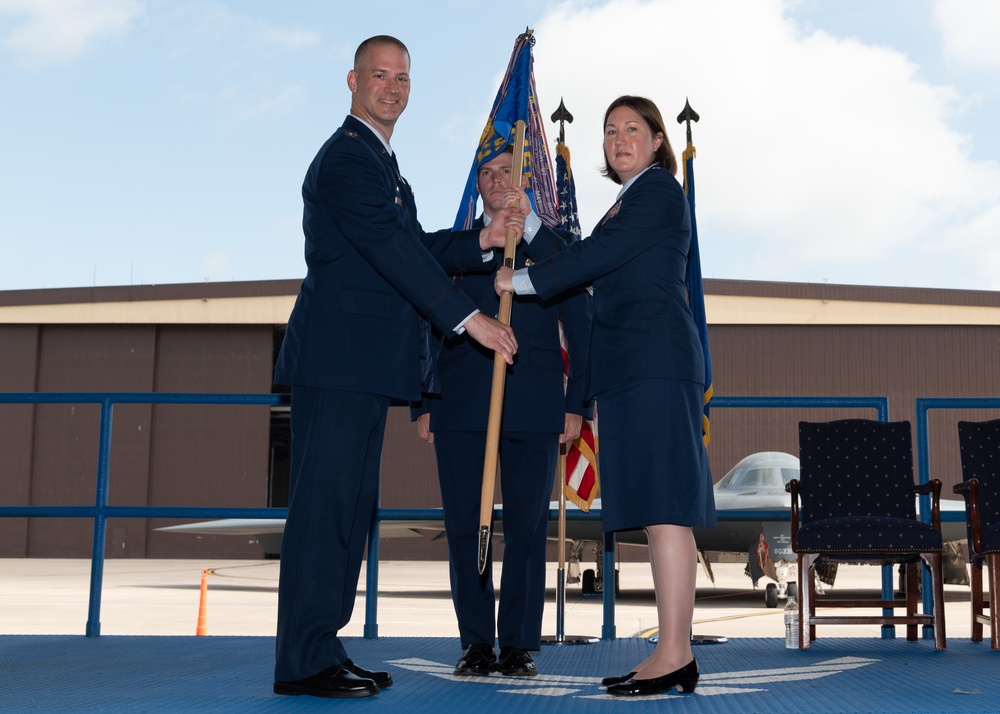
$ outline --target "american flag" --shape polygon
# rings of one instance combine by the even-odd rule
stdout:
[[[556,188],[559,200],[559,228],[569,231],[578,236],[583,236],[578,216],[577,203],[575,196],[575,183],[570,168],[570,151],[563,141],[556,144]]]
[[[566,462],[565,485],[567,498],[585,512],[589,511],[599,487],[596,423],[596,420],[583,420],[580,436],[571,443],[567,451]],[[574,184],[570,166],[570,153],[568,147],[561,140],[556,147],[556,184],[559,197],[559,228],[581,235]],[[567,351],[567,343],[560,322],[560,337],[565,373],[568,378],[570,357]]]

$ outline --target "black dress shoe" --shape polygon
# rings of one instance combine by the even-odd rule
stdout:
[[[484,643],[474,643],[467,648],[458,662],[453,672],[454,676],[488,676],[495,662],[494,650],[492,646]]]
[[[601,686],[606,687],[628,681],[635,675],[634,671],[622,676],[614,676],[606,677],[601,680]]]
[[[353,674],[360,678],[372,680],[380,690],[392,686],[393,681],[389,672],[383,671],[369,671],[359,666],[348,659],[341,666]]]
[[[664,676],[648,679],[630,679],[622,683],[611,685],[607,688],[607,693],[616,696],[649,696],[661,694],[672,689],[677,688],[680,693],[694,693],[699,677],[699,671],[696,659],[693,658],[689,664]]]
[[[274,694],[289,695],[297,695],[306,694],[319,697],[336,698],[352,698],[365,697],[377,694],[379,690],[376,684],[370,679],[358,677],[340,664],[323,670],[319,673],[306,678],[290,682],[274,682],[273,688]]]
[[[536,667],[532,659],[524,649],[512,647],[503,647],[501,649],[497,668],[503,676],[534,676],[538,674]]]

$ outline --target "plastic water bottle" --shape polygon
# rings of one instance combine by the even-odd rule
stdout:
[[[797,603],[793,597],[788,597],[784,611],[785,635],[785,648],[799,649],[799,616]]]

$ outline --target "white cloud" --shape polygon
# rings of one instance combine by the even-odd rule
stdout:
[[[187,5],[176,9],[172,15],[179,24],[173,39],[175,55],[180,56],[196,53],[204,53],[213,49],[222,48],[232,53],[231,61],[235,63],[259,61],[262,55],[306,49],[318,46],[321,40],[320,34],[312,30],[300,30],[278,27],[258,17],[253,17],[216,3],[200,3],[195,5]]]
[[[301,30],[288,30],[269,26],[258,20],[252,20],[250,24],[250,36],[257,47],[263,50],[293,50],[316,47],[320,42],[320,36],[317,32]]]
[[[602,7],[578,11],[569,2],[553,8],[536,29],[535,66],[543,112],[551,114],[561,95],[577,119],[567,130],[585,233],[612,202],[618,187],[599,177],[603,112],[614,97],[628,93],[648,96],[658,103],[677,154],[683,149],[684,132],[674,121],[687,97],[702,119],[694,128],[697,161],[698,219],[705,274],[711,277],[844,282],[840,274],[867,276],[864,283],[927,285],[943,262],[960,262],[953,249],[979,250],[1000,234],[1000,169],[996,164],[969,160],[969,140],[949,124],[967,101],[954,88],[929,84],[902,52],[816,32],[806,33],[783,15],[780,0],[710,2],[613,0]],[[984,252],[967,254],[983,279],[1000,269]]]
[[[305,102],[306,92],[305,88],[300,82],[280,87],[274,87],[270,81],[255,77],[238,85],[222,90],[217,98],[219,106],[233,108],[241,120],[252,120],[275,114],[287,114],[293,112]]]
[[[941,35],[944,53],[947,58],[969,68],[981,70],[995,70],[1000,68],[1000,44],[997,40],[997,34],[1000,29],[1000,3],[983,0],[936,0],[934,4],[933,16],[938,25]]]
[[[311,30],[284,29],[262,19],[232,10],[218,3],[199,3],[178,8],[170,13],[170,56],[175,63],[192,62],[200,63],[203,71],[185,77],[183,86],[175,90],[175,103],[180,104],[211,104],[243,121],[293,112],[305,101],[307,93],[303,80],[286,78],[275,65],[277,57],[319,46],[320,34]]]
[[[23,64],[35,68],[64,63],[75,59],[105,40],[114,40],[126,34],[132,22],[144,12],[139,0],[0,0],[0,18],[7,18],[0,43],[5,49],[16,55]]]

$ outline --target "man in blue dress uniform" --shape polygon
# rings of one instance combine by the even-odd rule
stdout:
[[[276,368],[275,383],[292,385],[290,507],[282,541],[274,691],[279,694],[362,698],[392,684],[390,673],[365,670],[349,659],[338,633],[351,618],[367,534],[375,516],[383,435],[389,400],[414,401],[421,395],[420,325],[422,316],[443,333],[462,332],[512,362],[517,346],[511,329],[482,313],[446,274],[483,261],[483,250],[503,243],[506,214],[493,229],[425,234],[418,223],[411,188],[402,178],[389,142],[396,121],[406,107],[410,86],[408,50],[396,37],[376,36],[360,44],[347,80],[352,96],[350,116],[318,152],[303,183],[305,254],[308,270],[290,319]]]
[[[529,652],[540,648],[545,589],[546,541],[549,507],[560,444],[578,437],[583,418],[592,418],[592,406],[584,397],[591,315],[590,295],[582,289],[556,300],[514,297],[511,320],[518,339],[518,356],[506,374],[499,452],[503,510],[503,562],[498,613],[495,606],[491,548],[485,573],[478,573],[480,499],[494,359],[493,353],[463,336],[444,336],[437,362],[441,393],[426,396],[415,409],[420,437],[435,444],[446,532],[449,546],[451,586],[463,653],[453,673],[459,676],[486,676],[493,670],[507,676],[532,676],[538,673]],[[473,226],[491,225],[501,213],[503,190],[511,185],[513,154],[509,148],[478,168],[477,189],[482,196],[484,212]],[[495,314],[500,307],[491,272],[480,269],[455,275],[455,281],[483,313]],[[515,254],[515,268],[548,256],[533,254],[526,242],[520,243]],[[560,317],[567,337],[570,370],[564,387],[564,367],[559,334]],[[565,245],[576,239],[572,233],[560,232]],[[499,661],[494,654],[495,637],[500,646]]]

